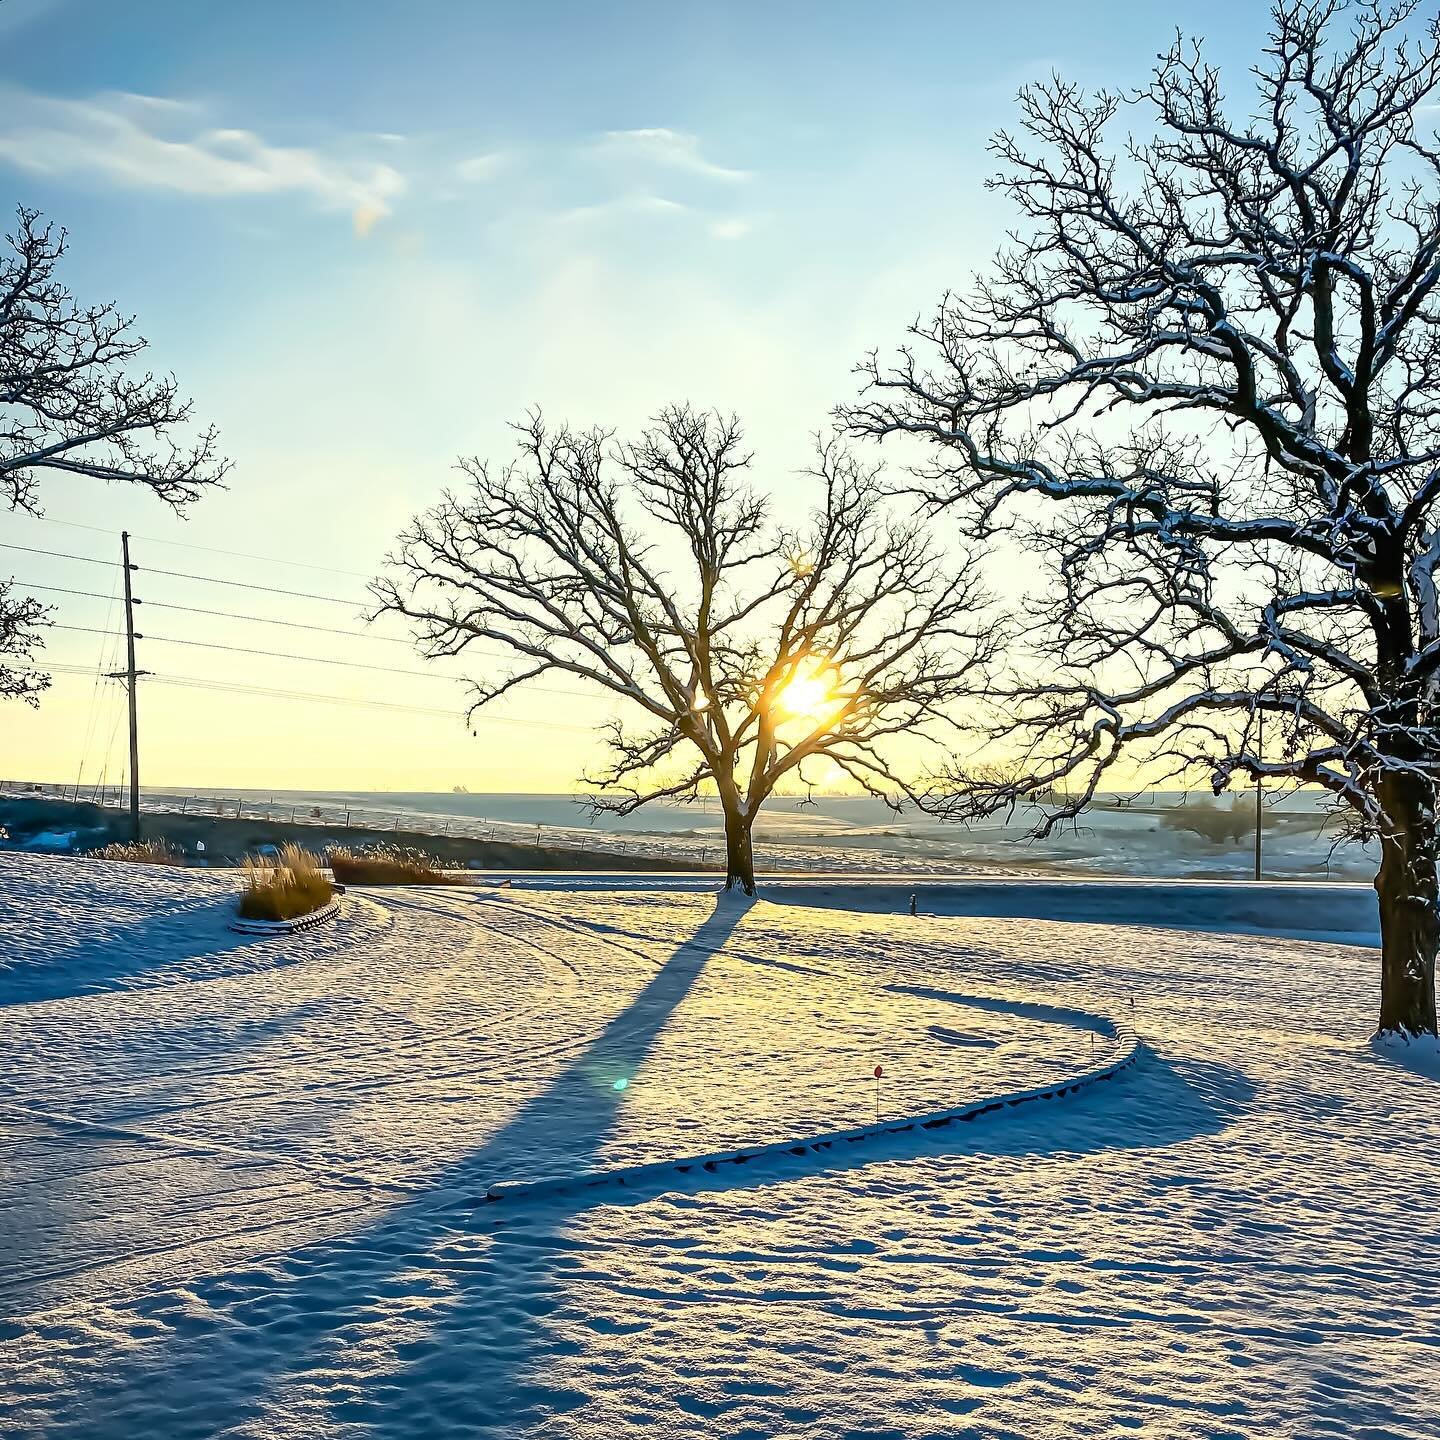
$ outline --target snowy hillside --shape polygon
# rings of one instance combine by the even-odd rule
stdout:
[[[1227,917],[1184,897],[1138,907],[1132,891],[1086,887],[1085,921],[897,914],[899,892],[794,886],[750,907],[681,890],[541,889],[351,893],[336,924],[285,940],[255,940],[224,929],[229,876],[0,855],[0,1410],[5,1434],[83,1437],[548,1436],[1113,1436],[1434,1435],[1430,1372],[1440,1333],[1428,1272],[1440,1235],[1433,1199],[1440,1126],[1438,1082],[1368,1048],[1376,959],[1366,947],[1155,927]],[[714,1169],[662,1170],[599,1190],[486,1198],[502,1182],[595,1174],[863,1126],[880,1112],[889,1121],[1085,1074],[1119,1051],[1115,1020],[1146,1042],[1135,1067],[1085,1091],[923,1131]],[[1244,929],[1266,929],[1264,905],[1237,914]]]

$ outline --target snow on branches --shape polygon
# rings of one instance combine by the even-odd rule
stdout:
[[[110,304],[80,306],[55,275],[66,248],[65,233],[41,222],[36,211],[20,208],[15,229],[0,245],[0,505],[34,514],[40,510],[39,479],[47,471],[144,485],[172,505],[181,506],[223,478],[229,464],[218,455],[216,431],[201,431],[188,448],[173,440],[173,432],[190,421],[191,405],[180,397],[173,377],[133,373],[128,367],[147,347],[131,320]],[[0,655],[29,660],[38,646],[47,611],[31,599],[15,596],[8,585],[0,587]],[[0,698],[23,698],[33,703],[49,679],[28,669],[0,665]]]
[[[950,813],[965,816],[1064,791],[1039,828],[1079,813],[1126,751],[1172,777],[1203,772],[1218,790],[1240,775],[1322,786],[1351,805],[1361,828],[1382,838],[1382,888],[1433,911],[1440,621],[1435,570],[1440,551],[1440,305],[1440,147],[1423,125],[1440,81],[1440,31],[1414,1],[1281,0],[1247,105],[1228,96],[1198,47],[1178,38],[1137,93],[1088,95],[1060,78],[1022,92],[1020,132],[996,137],[997,188],[1023,218],[990,275],[942,304],[893,364],[868,359],[865,396],[845,413],[851,432],[928,444],[913,483],[929,508],[950,510],[977,539],[1008,529],[1043,558],[1052,583],[1030,606],[1026,648],[995,701],[994,735],[1019,762],[1000,769],[958,765],[950,773]],[[1433,982],[1423,1028],[1434,1029]]]
[[[1377,772],[1395,768],[1429,781],[1440,758],[1430,704],[1440,647],[1434,570],[1440,539],[1431,509],[1440,490],[1440,313],[1433,294],[1440,271],[1439,156],[1415,116],[1440,79],[1435,30],[1408,35],[1415,8],[1288,3],[1278,7],[1252,116],[1229,120],[1218,73],[1178,40],[1140,93],[1089,97],[1059,79],[1024,92],[1022,134],[994,141],[1004,172],[992,183],[1017,203],[1027,223],[990,278],[946,301],[894,367],[868,362],[869,395],[846,415],[855,432],[930,440],[938,457],[916,467],[916,485],[932,507],[951,509],[977,537],[1014,525],[1044,557],[1064,604],[1047,595],[1030,631],[1045,681],[1016,684],[1007,696],[1006,731],[1038,735],[1033,789],[1079,780],[1076,801],[1089,795],[1125,746],[1166,735],[1177,765],[1207,765],[1221,785],[1236,771],[1322,784],[1373,816]],[[1253,751],[1251,720],[1263,708],[1286,718],[1286,743],[1265,759]],[[1148,139],[1110,140],[1121,120],[1148,129]],[[960,806],[1006,798],[970,793]]]

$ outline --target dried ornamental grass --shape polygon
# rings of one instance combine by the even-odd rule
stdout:
[[[246,887],[240,898],[238,910],[241,918],[273,921],[294,919],[323,908],[333,897],[333,887],[323,872],[318,858],[294,843],[283,845],[275,858],[261,856],[247,857],[244,863]]]

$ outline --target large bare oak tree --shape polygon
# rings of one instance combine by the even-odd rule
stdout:
[[[549,429],[538,414],[518,426],[519,458],[498,471],[475,459],[461,462],[470,486],[447,497],[402,534],[392,573],[373,585],[381,609],[410,617],[424,654],[459,656],[478,641],[500,645],[515,663],[475,684],[475,710],[543,677],[569,677],[621,698],[635,715],[607,728],[608,764],[585,780],[595,810],[627,814],[658,798],[690,800],[712,785],[724,814],[728,887],[755,889],[751,826],[777,785],[849,782],[894,804],[913,797],[927,742],[938,745],[951,727],[946,708],[974,685],[993,644],[973,565],[954,566],[918,525],[888,515],[878,476],[834,444],[821,444],[811,482],[817,499],[808,521],[791,529],[771,522],[768,502],[749,484],[750,459],[737,421],[676,406],[663,411],[635,443],[618,443],[608,430]]]
[[[1059,788],[1066,794],[1042,813],[1041,832],[1078,813],[1128,752],[1175,774],[1205,773],[1217,791],[1242,776],[1323,788],[1349,806],[1359,832],[1378,839],[1383,950],[1379,1029],[1416,1035],[1436,1030],[1440,608],[1435,567],[1440,557],[1440,149],[1424,125],[1440,80],[1440,33],[1416,5],[1287,0],[1274,7],[1262,61],[1230,97],[1197,47],[1177,40],[1138,94],[1088,96],[1060,79],[1022,91],[1020,133],[997,136],[998,186],[1023,217],[990,277],[945,302],[895,362],[866,364],[868,391],[847,418],[856,432],[924,441],[915,486],[977,537],[1009,527],[1048,562],[1052,584],[1032,599],[1028,649],[1018,655],[995,729],[1018,764],[1000,779],[956,768],[955,814],[986,812]]]
[[[178,507],[221,480],[229,465],[218,454],[215,430],[201,431],[187,447],[172,438],[190,419],[191,405],[179,395],[174,378],[133,371],[132,364],[147,346],[132,321],[112,304],[81,306],[55,275],[66,250],[66,233],[40,221],[37,211],[20,208],[14,230],[0,246],[0,503],[12,511],[40,512],[39,482],[47,471],[143,485]],[[0,582],[0,698],[37,699],[49,680],[28,667],[4,664],[5,658],[28,660],[39,644],[46,614],[44,607]]]

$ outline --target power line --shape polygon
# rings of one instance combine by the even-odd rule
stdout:
[[[318,626],[276,618],[216,611],[135,597],[134,605],[228,620],[267,624],[306,631],[411,647],[413,641],[402,637],[383,636],[335,627]],[[429,679],[466,679],[462,677],[365,665],[325,657],[305,656],[145,634],[137,638],[224,650],[267,657],[299,660],[373,670],[383,673]],[[114,600],[100,592],[81,591],[17,580],[25,589],[90,598]],[[556,687],[530,686],[536,692],[583,699],[593,698],[592,692]],[[509,652],[466,647],[469,654],[509,660],[514,658]],[[47,628],[80,633],[107,634],[112,632],[55,623]]]
[[[80,556],[39,548],[0,542],[0,549],[8,550],[51,557],[104,566],[108,568],[119,569],[119,562],[102,560],[95,557]]]
[[[353,609],[362,607],[362,601],[268,586],[216,576],[202,576],[194,574],[133,565],[132,571],[250,590],[294,598],[344,605]],[[0,543],[0,549],[39,555],[114,568],[121,568],[118,562],[60,552],[37,547]]]
[[[150,608],[201,615],[207,617],[267,624],[308,631],[413,647],[413,642],[405,637],[377,635],[369,632],[316,625],[270,617],[244,615],[145,599],[137,602]]]
[[[137,597],[133,603],[155,609],[160,609],[234,621],[242,621],[274,625],[283,627],[392,644],[411,646],[414,642],[404,637],[375,635],[369,632],[315,625],[272,617],[247,615],[226,611],[218,611]],[[82,591],[17,579],[16,584],[27,590],[62,594],[86,598],[113,599],[100,592]]]
[[[464,681],[466,677],[429,672],[411,671],[332,658],[266,650],[184,638],[155,635],[148,632],[141,634],[137,632],[137,639],[150,643],[172,644],[263,657],[363,670],[409,678],[451,681]],[[55,624],[47,628],[75,633],[104,634],[109,633],[90,627]]]
[[[102,684],[107,698],[111,687],[117,683],[106,674],[115,667],[105,665],[105,645],[102,641],[95,669],[95,674],[88,705],[86,728],[76,775],[77,790],[84,777],[84,772],[96,726],[101,704]],[[112,576],[112,587],[106,608],[104,623],[106,631],[110,631],[115,598],[115,578]]]
[[[137,632],[136,638],[148,643],[169,644],[313,664],[320,664],[402,677],[445,681],[453,683],[469,683],[469,677],[430,671],[413,671],[334,658],[284,652],[176,637],[170,637]],[[535,693],[544,693],[571,698],[592,699],[594,695],[584,691],[529,685],[528,689]],[[95,628],[55,623],[46,628],[68,632],[105,635],[109,633]]]
[[[251,685],[236,682],[152,672],[147,678],[153,683],[221,693],[328,703],[365,708],[441,716],[454,719],[459,711],[442,707],[412,705],[400,702]],[[588,734],[594,734],[593,727],[541,720],[482,714],[475,721],[480,724],[489,723]],[[19,667],[35,671],[90,676],[93,672],[92,667],[57,663]]]
[[[127,578],[136,572],[305,600],[358,607],[358,602],[333,596],[257,584],[223,577],[147,567],[0,541],[0,549],[117,569]],[[158,683],[219,693],[242,694],[415,713],[455,716],[456,711],[372,699],[284,689],[161,674],[151,676]],[[148,635],[136,638],[169,644],[310,664],[319,664],[401,677],[461,681],[466,677],[400,669],[322,656],[315,656],[175,637]],[[307,631],[406,644],[404,639],[268,617],[242,615],[140,598],[135,603],[148,603],[158,609],[224,619],[276,625]],[[480,718],[495,723],[589,734],[591,727],[536,720],[522,720],[486,714]],[[114,596],[66,587],[37,585],[32,588],[51,593],[114,601]],[[50,629],[112,638],[113,631],[55,623]],[[535,691],[568,698],[594,698],[588,691],[531,686]],[[94,674],[91,668],[54,664],[27,668],[58,673]],[[287,562],[215,549],[216,553],[283,564]],[[55,522],[103,534],[113,533],[97,527],[70,522]],[[473,652],[506,659],[513,658],[505,651]],[[201,550],[212,547],[186,547]],[[103,668],[103,643],[100,664]],[[306,567],[321,570],[328,567]]]
[[[149,544],[156,544],[272,564],[306,569],[368,580],[371,576],[363,572],[357,572],[305,562],[230,550],[218,547],[198,545],[193,543],[139,535],[132,533],[132,539]],[[115,537],[120,533],[109,528],[62,520],[48,516],[29,516],[28,518],[51,524]]]
[[[460,712],[452,709],[410,705],[400,702],[382,701],[367,697],[350,697],[325,693],[297,691],[270,687],[259,687],[170,676],[160,674],[149,677],[158,683],[222,693],[254,695],[259,697],[328,703],[374,709],[441,716],[454,720]],[[481,715],[476,723],[493,723],[528,729],[538,728],[572,733],[593,734],[593,727],[563,724],[558,722],[491,715]]]
[[[183,572],[178,572],[137,565],[134,569],[143,574],[157,575],[250,590],[289,597],[342,605],[352,608],[361,608],[361,602],[354,600],[255,584],[221,577],[196,575]]]

